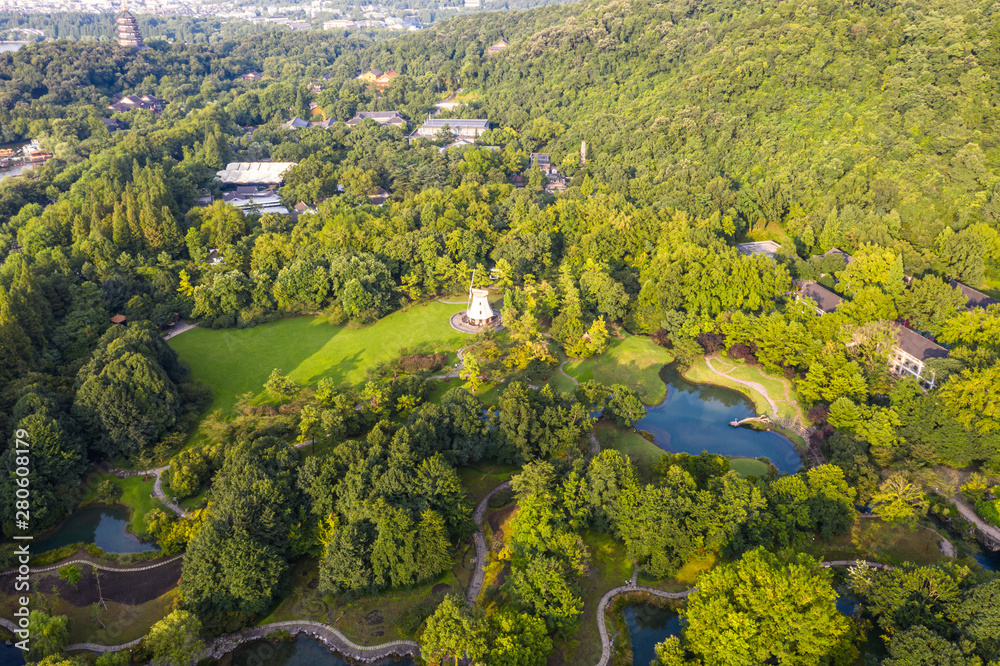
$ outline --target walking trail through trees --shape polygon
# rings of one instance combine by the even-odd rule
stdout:
[[[363,662],[371,662],[390,656],[415,656],[419,654],[419,646],[416,642],[403,640],[363,647],[351,641],[334,627],[323,623],[302,620],[272,623],[249,628],[239,632],[219,637],[209,643],[209,655],[217,659],[244,643],[266,637],[270,634],[282,630],[294,635],[303,633],[313,637],[344,656]],[[638,566],[634,564],[632,576],[628,584],[608,591],[601,599],[597,611],[598,627],[602,642],[602,657],[596,666],[607,666],[613,642],[608,634],[605,614],[608,605],[615,596],[625,593],[644,593],[667,599],[682,599],[696,591],[697,587],[679,592],[670,592],[637,585]],[[477,505],[472,517],[478,529],[473,538],[477,553],[475,570],[467,595],[467,603],[473,606],[482,589],[488,552],[482,532],[482,525],[491,498],[495,493],[512,487],[509,479],[490,490]],[[51,571],[68,564],[87,564],[105,571],[117,573],[142,571],[169,563],[184,556],[180,555],[151,565],[118,568],[101,565],[85,560],[74,560],[32,570],[32,574]],[[130,643],[116,646],[106,646],[95,644],[74,644],[66,649],[99,653],[118,651],[138,644],[139,639]],[[891,566],[863,560],[838,560],[821,562],[824,567],[861,565],[876,569],[891,570]],[[0,618],[0,624],[11,631],[17,628],[13,622]],[[302,442],[297,448],[311,442]],[[126,472],[131,476],[140,473]]]

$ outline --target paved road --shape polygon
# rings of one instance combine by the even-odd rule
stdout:
[[[183,320],[178,320],[170,330],[164,337],[166,341],[198,326],[198,323],[189,323]]]
[[[957,497],[952,498],[960,513],[968,520],[973,523],[981,534],[992,541],[998,547],[1000,547],[1000,529],[983,520],[976,514],[974,510]]]
[[[490,498],[497,492],[511,487],[510,481],[505,481],[486,494],[476,507],[473,515],[473,519],[478,528],[473,537],[477,553],[476,558],[476,567],[467,594],[467,605],[474,605],[483,585],[488,554],[482,529],[482,525]]]

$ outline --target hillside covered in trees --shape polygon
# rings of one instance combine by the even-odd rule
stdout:
[[[940,0],[705,2],[594,2],[461,17],[393,39],[355,33],[261,32],[206,44],[157,43],[138,53],[104,42],[49,41],[0,55],[0,141],[37,140],[53,158],[23,175],[0,182],[0,459],[13,470],[15,431],[32,440],[33,529],[47,530],[93,495],[85,483],[99,463],[159,472],[189,514],[145,503],[143,523],[167,555],[186,550],[176,620],[197,639],[250,626],[280,609],[308,568],[325,605],[431,586],[458,566],[482,489],[468,482],[483,466],[514,481],[497,506],[509,520],[489,536],[493,563],[484,603],[471,612],[452,597],[414,611],[405,628],[431,657],[532,664],[578,657],[594,612],[588,578],[610,548],[656,584],[671,586],[686,568],[708,567],[684,612],[692,629],[659,647],[661,664],[852,663],[861,657],[891,666],[930,664],[938,647],[969,666],[997,661],[996,578],[967,559],[929,564],[894,555],[894,570],[833,575],[810,556],[835,545],[863,555],[878,551],[855,507],[865,506],[879,518],[876,535],[928,522],[931,511],[959,542],[969,531],[952,502],[961,494],[985,518],[996,513],[1000,459],[1000,304],[1000,208],[997,128],[1000,20],[992,5]],[[689,369],[719,357],[783,390],[804,471],[740,475],[722,456],[665,455],[648,465],[615,450],[644,415],[642,365],[599,377],[615,346],[631,339]],[[393,356],[359,369],[364,350],[297,383],[272,359],[284,350],[261,346],[243,365],[266,362],[271,376],[227,395],[201,383],[163,335],[177,315],[216,335],[306,314],[331,335],[371,331],[394,316],[395,335],[406,336],[419,308],[468,287],[473,273],[502,306],[505,330],[447,347],[392,348]],[[240,210],[226,202],[216,172],[232,161],[293,162],[277,194],[293,215]],[[471,145],[455,145],[447,130],[432,139],[407,136],[451,92],[468,104],[439,118],[488,118],[492,127]],[[901,332],[943,345],[921,381],[889,368]],[[374,123],[289,129],[291,117],[344,120],[370,110],[399,110],[411,123],[406,129]],[[107,106],[125,94],[154,95],[163,109],[113,113]],[[11,535],[17,478],[0,474],[4,536]],[[733,616],[760,629],[738,645],[721,645]],[[812,281],[824,285],[838,304],[825,309],[796,290]],[[556,189],[529,159],[546,152],[566,180]],[[860,618],[837,613],[835,584],[861,600]],[[735,245],[748,239],[780,242],[775,255],[741,253]],[[357,78],[372,68],[400,74],[382,89]],[[576,358],[592,365],[577,378],[563,372]],[[953,281],[984,292],[979,307]],[[780,592],[778,600],[755,597],[760,587]],[[591,439],[597,425],[613,442]]]

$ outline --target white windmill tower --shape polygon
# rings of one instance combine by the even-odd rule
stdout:
[[[483,327],[492,324],[494,321],[495,314],[490,305],[488,299],[488,290],[473,288],[475,273],[474,269],[469,291],[469,300],[465,318],[472,326]]]

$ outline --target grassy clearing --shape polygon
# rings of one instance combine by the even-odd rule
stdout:
[[[830,542],[823,542],[817,538],[806,545],[801,550],[822,560],[867,559],[893,565],[905,562],[913,562],[919,565],[926,565],[937,561],[943,557],[939,548],[940,538],[930,531],[916,526],[890,525],[879,519],[858,519],[850,533],[833,538]]]
[[[471,575],[471,565],[464,545],[457,555],[455,567],[434,581],[414,588],[386,591],[377,596],[367,596],[349,600],[320,594],[318,590],[318,562],[311,559],[300,560],[293,568],[291,591],[270,615],[260,620],[258,624],[294,620],[309,620],[331,624],[356,643],[366,645],[413,637],[413,633],[427,615],[431,613],[444,594],[451,592],[463,595]]]
[[[619,428],[616,424],[604,421],[595,424],[594,431],[602,449],[614,449],[627,456],[636,467],[640,477],[644,481],[648,481],[651,475],[651,468],[666,452],[655,444],[649,441],[636,432]]]
[[[130,510],[129,530],[140,537],[148,534],[148,530],[145,517],[153,508],[164,508],[161,502],[154,497],[149,497],[153,492],[154,478],[144,482],[143,477],[133,477],[121,478],[106,472],[95,471],[86,477],[83,485],[87,490],[80,503],[87,503],[99,501],[96,494],[98,485],[108,478],[122,489],[122,496],[116,503],[128,506]]]
[[[312,385],[325,376],[342,383],[356,384],[365,380],[367,369],[398,356],[400,349],[405,348],[422,352],[453,350],[471,341],[471,337],[454,331],[448,323],[449,316],[461,307],[434,301],[396,312],[367,327],[358,329],[330,326],[324,317],[297,317],[241,330],[233,329],[215,330],[196,328],[172,339],[169,343],[192,369],[193,378],[204,382],[213,390],[214,402],[212,408],[229,411],[238,395],[248,392],[259,393],[270,372],[276,367],[302,385]]]
[[[710,570],[717,563],[717,556],[710,552],[698,557],[693,558],[682,566],[675,576],[676,582],[687,585],[694,585],[701,574]]]
[[[657,405],[666,398],[666,386],[658,375],[663,366],[673,361],[673,356],[666,350],[654,344],[650,339],[626,334],[624,338],[613,341],[608,350],[596,357],[566,364],[565,371],[579,381],[584,382],[592,379],[605,384],[622,384],[635,390],[644,403],[648,405]]]
[[[517,472],[519,468],[511,465],[491,464],[480,464],[472,467],[463,467],[458,470],[459,477],[463,486],[469,494],[474,504],[478,503],[488,492],[510,478],[512,474]]]
[[[608,590],[625,584],[630,580],[632,573],[632,562],[628,557],[624,545],[618,542],[609,534],[587,531],[581,535],[591,555],[589,573],[579,581],[583,592],[584,608],[579,621],[580,628],[572,638],[554,641],[556,648],[562,652],[565,664],[589,664],[598,662],[601,654],[601,641],[597,628],[596,611],[601,598]]]
[[[692,382],[720,386],[734,390],[747,396],[753,401],[757,414],[771,414],[771,407],[766,398],[759,392],[737,383],[727,377],[716,374],[707,368],[707,361],[701,356],[683,373],[684,378]]]
[[[768,471],[768,465],[761,461],[751,458],[730,458],[731,469],[744,478],[751,476],[767,477]]]

